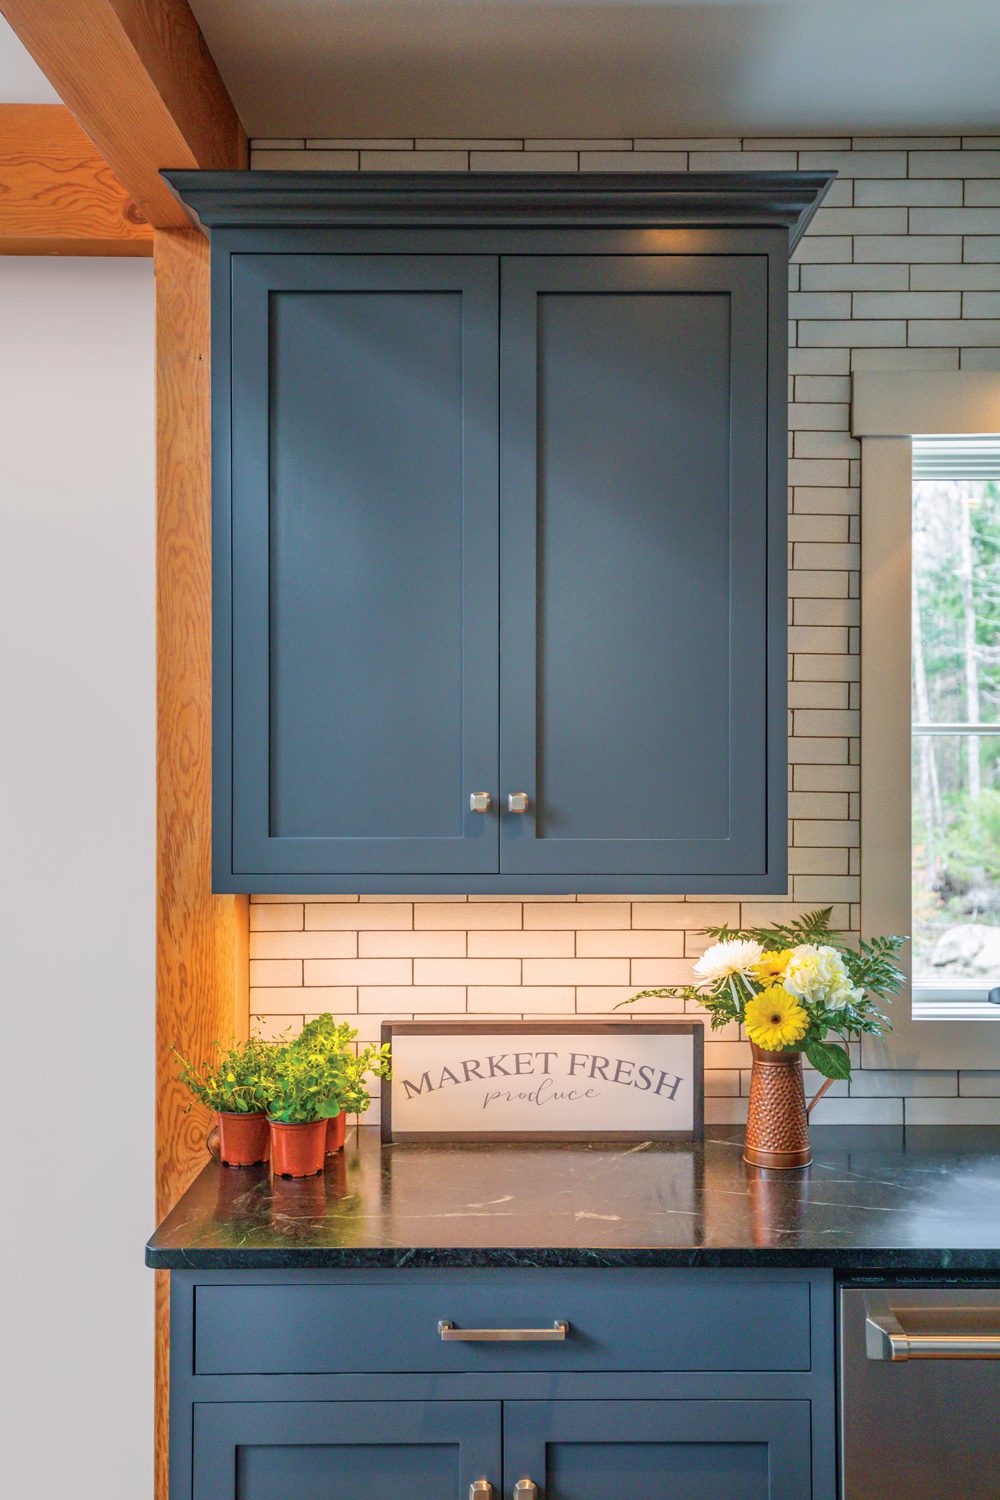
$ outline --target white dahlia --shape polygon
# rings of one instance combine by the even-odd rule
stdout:
[[[752,968],[761,958],[763,950],[758,942],[748,939],[731,939],[709,946],[694,965],[694,973],[704,984],[712,984],[738,974],[750,978]]]

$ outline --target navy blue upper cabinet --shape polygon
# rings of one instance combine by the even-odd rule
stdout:
[[[232,500],[232,857],[234,870],[283,877],[496,871],[497,819],[470,810],[469,794],[497,783],[497,266],[493,257],[249,255],[233,263]],[[224,768],[220,795],[230,795]]]
[[[780,617],[768,607],[767,262],[763,256],[506,257],[502,263],[501,588],[501,788],[528,792],[527,814],[501,821],[501,869],[514,875],[762,878],[768,874],[768,751],[784,759],[784,746],[768,742],[769,715],[777,725],[785,666]]]
[[[786,883],[786,348],[788,252],[829,183],[828,174],[499,176],[169,173],[170,181],[212,236],[214,456],[214,871],[217,890],[349,892],[781,891]]]

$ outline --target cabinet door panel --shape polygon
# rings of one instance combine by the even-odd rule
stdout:
[[[767,277],[764,257],[508,257],[502,262],[501,659],[501,790],[528,792],[530,812],[502,819],[501,868],[505,873],[750,875],[766,870],[768,730],[783,713],[784,647],[769,643],[768,624],[785,611],[768,600]]]
[[[408,1500],[465,1500],[473,1480],[484,1478],[498,1486],[500,1465],[500,1404],[479,1402],[389,1402],[372,1403],[208,1403],[195,1406],[194,1429],[193,1500],[357,1500],[361,1496],[406,1496]]]
[[[246,872],[496,872],[497,819],[469,811],[470,792],[497,789],[497,263],[491,256],[235,256],[233,292],[233,867]]]
[[[619,1401],[505,1402],[504,1427],[505,1486],[509,1492],[518,1479],[530,1478],[539,1486],[540,1500],[608,1500],[609,1496],[640,1500],[807,1500],[811,1493],[810,1423],[808,1401]]]

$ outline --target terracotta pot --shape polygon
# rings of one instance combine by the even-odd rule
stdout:
[[[346,1129],[346,1115],[342,1112],[336,1116],[329,1118],[327,1122],[326,1149],[326,1155],[331,1156],[343,1149],[345,1143]]]
[[[771,1052],[752,1044],[753,1058],[744,1160],[754,1166],[779,1169],[802,1168],[810,1163],[811,1155],[800,1051]]]
[[[269,1151],[269,1140],[267,1116],[263,1113],[218,1112],[218,1158],[226,1165],[232,1167],[248,1167],[267,1160]]]
[[[278,1176],[297,1177],[311,1176],[323,1171],[325,1155],[327,1124],[326,1119],[304,1124],[286,1124],[270,1120],[272,1171]]]

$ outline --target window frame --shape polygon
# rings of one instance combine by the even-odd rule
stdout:
[[[909,932],[911,917],[911,595],[913,435],[1000,433],[1000,371],[864,371],[853,376],[852,432],[861,442],[861,915],[863,933]],[[903,961],[908,983],[893,1007],[893,1031],[883,1038],[863,1038],[862,1062],[865,1067],[982,1068],[1000,1063],[1000,1008],[958,998],[924,1001],[915,1017],[907,949]]]

